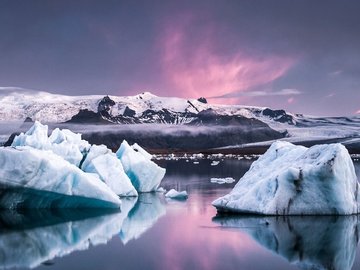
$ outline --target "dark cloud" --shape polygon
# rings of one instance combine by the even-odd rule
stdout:
[[[220,101],[284,108],[292,111],[316,114],[352,114],[360,109],[360,34],[359,1],[309,0],[298,1],[278,0],[219,1],[215,0],[197,1],[148,1],[54,0],[40,1],[0,0],[0,86],[14,86],[67,94],[134,94],[146,89],[161,95],[190,96],[206,95],[232,97]],[[282,89],[297,89],[302,95],[261,95],[258,93],[278,93]]]

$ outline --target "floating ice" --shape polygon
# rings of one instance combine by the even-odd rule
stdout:
[[[156,191],[160,184],[165,174],[165,170],[150,160],[148,155],[144,153],[145,150],[136,151],[124,140],[120,147],[116,153],[122,164],[126,173],[130,179],[133,185],[138,192],[147,192]]]
[[[231,183],[235,182],[235,179],[231,177],[228,177],[224,178],[211,178],[210,181],[212,183],[223,184],[227,183]]]
[[[219,161],[212,161],[210,165],[212,166],[216,166],[221,162]]]
[[[214,201],[213,205],[220,211],[225,211],[271,215],[342,215],[359,213],[359,187],[350,155],[344,146],[340,144],[319,145],[308,148],[285,142],[275,142],[264,155],[254,162],[248,171],[229,194]]]
[[[155,191],[161,193],[165,193],[166,191],[166,189],[162,187],[160,187]]]
[[[104,145],[92,145],[81,167],[83,171],[91,173],[96,173],[100,178],[103,181],[119,196],[137,196],[137,192],[126,174],[120,161],[113,152]]]
[[[174,189],[172,189],[168,191],[165,195],[165,197],[173,199],[176,199],[183,200],[188,198],[188,195],[186,191],[183,191],[179,192]]]
[[[64,208],[85,207],[119,208],[121,203],[115,193],[94,174],[89,174],[82,171],[77,167],[62,159],[62,158],[50,151],[40,150],[29,147],[21,147],[13,148],[8,147],[4,148],[0,148],[0,184],[14,188],[24,188],[36,191],[40,197],[42,190],[47,198],[31,205],[24,204],[22,200],[11,199],[6,202],[2,200],[2,208],[30,207],[45,208],[60,207]]]

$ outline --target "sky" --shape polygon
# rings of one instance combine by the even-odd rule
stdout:
[[[360,1],[342,0],[249,0],[163,1],[61,0],[0,0],[0,87],[19,87],[69,95],[101,94],[118,95],[132,95],[147,91],[160,96],[174,96],[188,98],[206,97],[210,103],[241,104],[285,109],[292,112],[316,115],[354,115],[360,112]]]

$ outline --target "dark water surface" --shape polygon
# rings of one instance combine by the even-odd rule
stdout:
[[[216,166],[210,166],[211,160],[199,160],[199,164],[181,161],[159,161],[160,165],[167,167],[167,174],[161,185],[167,189],[187,190],[190,198],[186,201],[166,200],[162,194],[143,194],[139,198],[123,199],[122,211],[116,213],[80,210],[76,211],[35,211],[16,213],[5,211],[0,212],[0,269],[16,267],[21,268],[33,267],[40,269],[223,269],[360,269],[360,252],[357,246],[360,230],[360,221],[358,216],[342,217],[290,217],[286,218],[266,217],[217,217],[215,208],[210,203],[216,198],[229,192],[235,184],[222,184],[210,183],[210,177],[232,177],[238,180],[249,168],[251,160],[225,160]],[[360,176],[360,164],[356,163],[357,175]]]

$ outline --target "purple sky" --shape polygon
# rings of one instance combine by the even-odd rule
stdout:
[[[255,105],[286,109],[295,112],[319,115],[351,115],[360,112],[360,1],[304,0],[300,1],[254,0],[158,1],[64,0],[60,1],[0,0],[0,86],[14,86],[72,95],[98,94],[126,95],[149,91],[157,95],[195,98],[204,96],[214,103]]]

